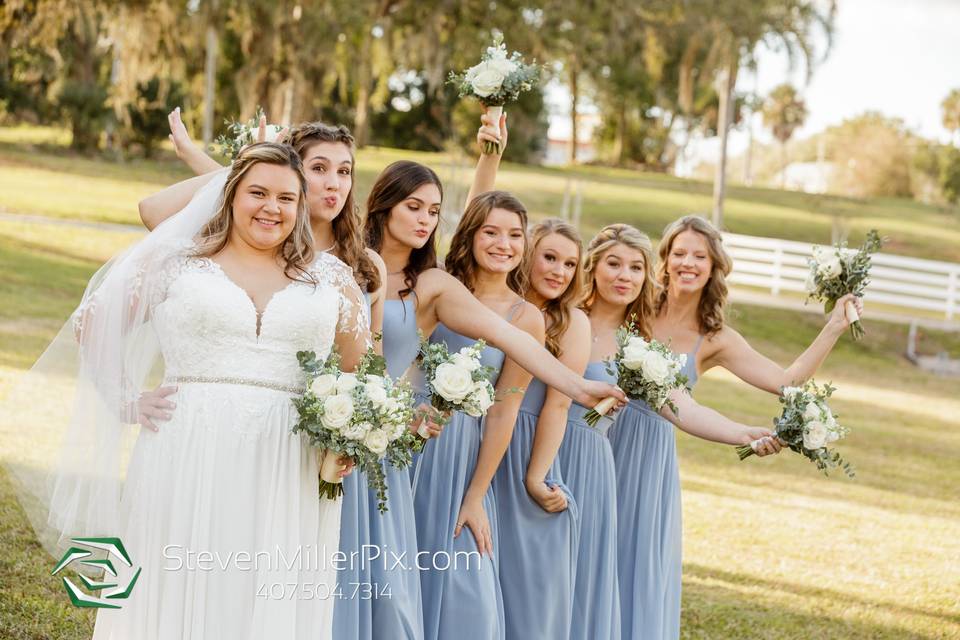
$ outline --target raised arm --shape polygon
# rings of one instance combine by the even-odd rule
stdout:
[[[218,173],[210,173],[204,175],[193,177],[170,186],[140,201],[138,205],[140,217],[147,229],[151,231],[164,221],[183,209],[200,189]]]
[[[465,494],[457,521],[471,528],[481,553],[485,550],[492,554],[492,536],[488,518],[483,507],[483,500],[511,439],[523,395],[522,390],[529,385],[532,376],[509,357],[505,361],[496,386],[496,401],[486,415],[477,463],[470,483]],[[516,320],[516,326],[542,344],[545,336],[543,316],[535,306],[525,302]],[[454,535],[459,535],[460,529],[458,525]]]
[[[724,328],[720,348],[711,363],[725,368],[741,379],[755,387],[778,395],[782,386],[800,385],[813,376],[829,354],[839,338],[851,324],[846,317],[845,304],[847,300],[853,301],[858,308],[858,312],[862,312],[862,303],[851,294],[841,298],[830,315],[826,324],[812,344],[789,366],[784,368],[758,352],[736,331],[728,327]]]
[[[172,143],[177,156],[197,175],[201,175],[216,171],[223,167],[194,143],[181,119],[180,108],[178,107],[168,115],[168,121],[171,132],[168,137]]]
[[[571,401],[567,396],[553,389],[548,389],[537,423],[533,445],[525,477],[525,486],[532,498],[546,511],[555,512],[564,510],[567,506],[567,501],[563,492],[555,486],[551,487],[545,483],[546,476],[558,453],[564,437],[568,412]],[[574,372],[585,371],[590,355],[590,324],[586,314],[575,308],[571,310],[570,324],[560,340],[561,355],[558,360]]]
[[[481,153],[474,175],[474,179],[466,200],[468,204],[478,195],[493,190],[502,154],[506,147],[508,133],[506,125],[506,114],[504,113],[500,116],[499,123],[493,123],[485,112],[481,117],[482,125],[478,132],[477,140]],[[500,154],[489,154],[483,153],[484,141],[499,142],[500,148]]]
[[[626,401],[623,392],[614,386],[603,382],[587,380],[564,366],[528,333],[512,325],[481,303],[456,279],[438,270],[431,270],[439,288],[432,304],[437,319],[455,332],[475,339],[482,338],[504,352],[526,370],[545,383],[585,406],[591,407],[606,397],[612,396],[621,402]]]

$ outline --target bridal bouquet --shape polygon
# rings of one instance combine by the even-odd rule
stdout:
[[[855,474],[850,464],[844,461],[837,452],[827,448],[827,445],[840,439],[848,433],[849,429],[839,424],[826,402],[835,389],[828,384],[819,388],[811,379],[802,387],[784,387],[781,391],[780,402],[784,406],[780,416],[774,419],[774,427],[775,435],[787,444],[789,448],[815,462],[820,470],[827,474],[829,469],[841,467],[848,476],[853,478]],[[756,441],[736,448],[741,461],[755,453]]]
[[[418,357],[419,363],[424,375],[426,386],[431,398],[431,406],[447,416],[454,411],[461,411],[473,417],[482,417],[494,402],[495,394],[491,379],[493,375],[493,368],[481,365],[480,355],[485,346],[485,341],[481,340],[450,355],[446,343],[430,343],[421,335],[420,351]],[[419,436],[426,438],[425,427],[421,426]]]
[[[618,385],[629,398],[643,401],[658,412],[665,404],[678,414],[676,406],[668,397],[674,389],[685,389],[688,379],[681,371],[686,362],[686,354],[675,355],[666,345],[655,340],[645,340],[636,329],[632,320],[627,326],[618,329],[616,338],[618,346],[617,354],[607,365],[607,371],[618,376]],[[592,426],[596,425],[602,416],[609,412],[616,402],[613,398],[606,398],[585,414],[585,421]]]
[[[355,374],[340,371],[340,357],[335,348],[324,362],[318,361],[313,351],[297,353],[301,367],[306,374],[308,384],[306,392],[294,402],[301,418],[292,431],[308,434],[312,446],[325,451],[320,470],[320,495],[333,500],[343,493],[337,458],[347,456],[367,474],[369,485],[376,489],[379,511],[387,512],[387,487],[381,462],[385,459],[399,469],[412,463],[412,451],[419,449],[419,442],[409,429],[413,414],[413,395],[408,383],[391,380],[385,373],[385,360],[371,349],[363,356]]]
[[[237,156],[240,150],[244,147],[257,142],[259,123],[265,116],[263,110],[258,106],[255,117],[245,123],[226,121],[228,134],[219,136],[215,142],[221,147],[221,152],[232,160]],[[274,124],[267,124],[265,128],[265,137],[264,142],[276,142],[279,135],[283,130],[282,126]]]
[[[494,37],[492,46],[488,47],[478,64],[461,73],[451,72],[448,81],[459,88],[459,97],[476,97],[488,110],[488,114],[494,123],[498,123],[505,103],[517,100],[520,94],[533,88],[539,80],[540,68],[535,64],[525,64],[520,53],[515,51],[509,56],[501,34],[497,33]],[[484,154],[500,154],[499,144],[494,142],[484,142]]]
[[[869,230],[864,244],[855,252],[846,248],[846,242],[839,243],[829,248],[814,246],[812,258],[809,259],[810,269],[806,284],[808,299],[814,299],[825,303],[825,312],[830,313],[834,308],[838,299],[851,293],[861,297],[869,281],[869,271],[871,267],[871,254],[876,253],[882,247],[882,240],[876,230]],[[855,340],[861,339],[865,333],[853,303],[847,303],[845,310],[847,317],[851,319],[851,334]]]

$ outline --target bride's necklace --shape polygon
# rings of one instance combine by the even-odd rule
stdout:
[[[331,251],[336,245],[335,241],[333,244],[326,248],[318,251],[320,253],[326,253]]]

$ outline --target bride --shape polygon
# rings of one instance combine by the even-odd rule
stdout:
[[[180,214],[114,261],[89,289],[75,316],[75,333],[81,350],[81,377],[75,413],[84,402],[97,409],[99,424],[76,414],[67,441],[80,445],[94,441],[101,450],[120,449],[114,437],[103,438],[105,407],[116,406],[115,429],[138,413],[129,396],[141,386],[155,354],[162,360],[164,385],[178,385],[177,409],[158,430],[141,429],[131,453],[118,511],[111,513],[110,494],[120,486],[98,478],[84,482],[79,460],[64,463],[52,498],[51,517],[61,532],[120,536],[134,564],[109,582],[127,583],[138,566],[142,572],[121,609],[100,609],[94,639],[330,638],[335,577],[332,557],[338,548],[340,501],[318,500],[318,454],[290,430],[298,415],[290,399],[303,390],[304,379],[295,354],[310,349],[323,359],[336,344],[346,369],[353,369],[370,340],[363,298],[348,266],[328,254],[314,254],[305,204],[305,181],[300,159],[290,147],[265,142],[247,147],[226,171],[201,190]],[[82,392],[84,376],[90,384],[90,394]]]

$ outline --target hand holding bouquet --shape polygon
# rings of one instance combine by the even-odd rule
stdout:
[[[385,458],[398,469],[407,466],[412,462],[412,452],[420,445],[408,428],[412,418],[412,393],[406,382],[393,382],[385,373],[385,360],[371,349],[362,358],[356,373],[341,372],[339,355],[334,349],[324,362],[318,361],[314,352],[298,352],[298,359],[307,376],[308,390],[294,402],[301,418],[292,431],[308,435],[311,444],[324,452],[320,473],[320,495],[333,500],[343,493],[342,480],[339,476],[337,457],[346,456],[367,473],[369,485],[377,491],[379,511],[387,512],[387,489],[381,461]]]
[[[499,123],[503,107],[506,103],[517,100],[520,94],[533,88],[539,80],[540,68],[535,64],[526,64],[519,52],[514,51],[509,57],[501,33],[494,36],[493,45],[487,48],[479,63],[461,73],[450,72],[449,82],[456,85],[459,90],[459,97],[475,97],[487,108],[487,113],[492,123]],[[488,141],[484,143],[484,154],[499,154],[501,150],[499,143]]]
[[[621,327],[617,332],[618,351],[613,360],[608,363],[608,371],[618,377],[618,385],[629,398],[643,401],[657,412],[666,404],[677,414],[677,408],[669,398],[669,394],[676,389],[685,389],[688,379],[681,371],[686,362],[686,354],[676,355],[665,345],[655,340],[646,340],[637,331],[635,325],[632,321],[625,327]],[[607,398],[599,403],[585,415],[586,422],[593,427],[617,402],[612,398]]]
[[[827,448],[826,445],[842,438],[848,433],[849,429],[839,424],[826,402],[835,389],[828,384],[819,388],[814,381],[809,381],[802,387],[784,387],[781,392],[780,401],[783,406],[780,416],[773,420],[775,435],[791,449],[816,463],[818,468],[826,474],[829,469],[841,467],[851,479],[855,474],[850,464],[844,461],[838,453]],[[759,441],[755,441],[748,445],[741,446],[736,449],[741,460],[756,453],[755,448]]]
[[[237,156],[241,149],[252,144],[262,142],[275,142],[281,138],[286,128],[275,124],[268,124],[263,110],[258,107],[254,118],[245,123],[226,121],[228,134],[219,136],[216,141],[221,147],[221,152],[232,160]]]
[[[876,253],[882,247],[882,240],[876,230],[870,230],[862,247],[855,252],[847,249],[845,243],[839,243],[829,248],[814,246],[812,257],[809,261],[810,269],[806,284],[809,299],[814,299],[825,303],[825,310],[828,314],[833,310],[838,300],[846,295],[851,294],[861,297],[869,281],[869,272],[872,263],[871,254]],[[853,302],[847,302],[844,310],[850,322],[851,334],[855,340],[861,339],[865,333]]]
[[[491,379],[493,375],[493,368],[481,365],[480,355],[486,343],[481,340],[450,355],[445,343],[431,343],[421,336],[420,352],[418,358],[425,377],[426,385],[431,398],[431,406],[443,415],[448,415],[455,411],[461,411],[473,417],[483,417],[494,401],[495,394]],[[424,438],[428,437],[422,426],[419,435]]]

